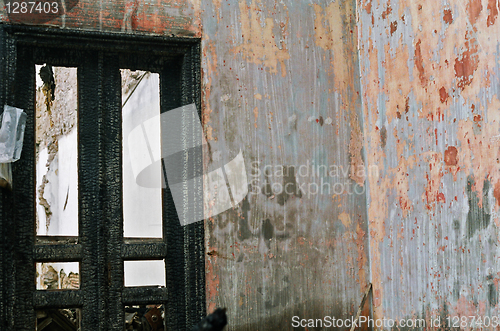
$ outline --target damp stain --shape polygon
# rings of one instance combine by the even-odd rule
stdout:
[[[474,188],[475,182],[471,175],[470,177],[469,175],[466,190],[468,198],[469,210],[467,217],[467,237],[469,238],[473,237],[476,232],[484,229],[488,227],[490,223],[491,217],[489,209],[488,197],[488,193],[490,186],[490,182],[487,180],[484,181],[482,196],[482,202],[480,202],[480,198]]]
[[[387,130],[385,126],[383,126],[380,131],[380,135],[381,143],[382,148],[385,148],[387,141]]]
[[[276,174],[276,179],[282,181],[282,187],[287,189],[276,191],[276,193],[273,189],[273,183],[272,179],[273,175],[269,169],[266,169],[264,174],[266,183],[261,189],[261,193],[265,195],[268,199],[272,199],[276,201],[279,205],[284,206],[288,199],[294,196],[298,198],[302,198],[303,193],[297,181],[296,176],[296,171],[295,166],[281,166],[281,171]]]
[[[488,285],[488,301],[491,307],[495,307],[498,303],[498,294],[496,286],[493,280],[493,276],[490,274],[489,274],[486,281]]]
[[[266,244],[268,244],[268,241],[272,239],[274,236],[274,228],[270,220],[269,219],[265,219],[263,222],[262,227],[262,234],[265,241],[266,239]]]

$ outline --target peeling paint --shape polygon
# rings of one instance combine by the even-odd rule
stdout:
[[[488,4],[487,8],[489,13],[488,16],[487,21],[487,25],[488,27],[495,24],[496,19],[498,15],[498,7],[499,5],[498,0],[488,0]]]
[[[370,267],[374,293],[374,318],[396,318],[446,316],[469,314],[480,316],[495,316],[498,311],[494,281],[499,272],[496,262],[498,255],[499,193],[499,124],[498,79],[493,77],[498,71],[499,34],[495,22],[498,12],[498,1],[481,0],[461,1],[439,1],[431,5],[422,1],[398,0],[368,1],[359,1],[359,38],[365,146],[368,166],[375,165],[381,170],[379,179],[368,175],[369,190],[368,195],[369,211]],[[396,28],[390,28],[396,10],[400,19]]]
[[[471,37],[466,37],[466,41],[464,47],[463,46],[464,51],[455,59],[454,70],[455,68],[455,74],[458,79],[458,87],[463,90],[466,86],[471,84],[473,77],[474,73],[478,68],[479,58],[477,54],[478,50],[478,46],[474,39],[468,39]],[[470,35],[470,32],[467,34]]]

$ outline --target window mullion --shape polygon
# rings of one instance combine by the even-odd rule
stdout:
[[[35,289],[35,270],[33,256],[34,247],[35,219],[35,132],[34,88],[35,84],[33,55],[32,51],[24,47],[19,47],[16,52],[14,78],[12,85],[11,105],[23,109],[27,115],[22,158],[16,162],[12,164],[13,176],[13,191],[12,198],[15,205],[15,210],[11,210],[11,226],[10,235],[8,235],[8,245],[13,249],[15,267],[14,279],[11,279],[15,293],[13,305],[13,321],[16,330],[34,329],[36,323],[34,309],[32,302]],[[14,231],[15,236],[11,236]]]
[[[107,330],[124,330],[124,309],[122,301],[122,293],[124,281],[123,264],[121,257],[121,249],[123,241],[122,182],[122,122],[121,99],[121,76],[116,55],[108,55],[103,58],[103,118],[103,146],[104,162],[105,198],[103,202],[105,224],[104,225],[106,237],[106,266],[108,275],[107,284],[107,307],[106,318],[108,326]]]
[[[79,239],[83,249],[81,268],[81,280],[80,289],[83,299],[82,330],[106,330],[105,325],[106,316],[105,305],[106,300],[105,293],[107,278],[103,254],[102,253],[105,240],[102,227],[104,223],[104,216],[102,203],[104,196],[103,188],[105,188],[103,163],[104,155],[101,144],[102,138],[103,114],[102,55],[98,52],[94,52],[86,58],[78,69],[78,110],[79,154],[78,165],[79,191]]]

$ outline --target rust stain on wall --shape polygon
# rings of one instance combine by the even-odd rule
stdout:
[[[444,156],[444,161],[447,166],[456,166],[458,163],[458,151],[456,147],[454,146],[449,146],[446,150]]]
[[[409,58],[408,49],[405,45],[401,45],[395,49],[395,54],[387,57],[383,66],[389,76],[393,78],[385,81],[384,88],[393,97],[385,99],[387,119],[389,123],[395,118],[405,118],[409,110],[409,95],[411,90],[404,82],[409,81],[410,79],[409,72],[406,67],[406,62]],[[385,51],[388,53],[390,49],[386,48]],[[382,143],[382,148],[384,148],[385,143]]]
[[[435,204],[438,202],[446,202],[444,195],[441,191],[441,180],[443,176],[441,155],[438,153],[428,153],[430,154],[421,156],[428,162],[429,166],[429,170],[425,177],[427,181],[423,198],[426,204],[427,209],[431,210],[431,209],[435,208]]]
[[[494,187],[493,196],[495,197],[497,206],[500,206],[500,181],[497,181]]]
[[[416,66],[419,73],[419,78],[422,85],[424,87],[427,85],[428,81],[425,75],[424,65],[423,64],[422,51],[420,46],[421,44],[421,40],[419,39],[416,44],[415,47],[415,66]]]
[[[498,0],[488,0],[488,4],[487,8],[489,13],[488,16],[487,21],[487,25],[488,27],[495,24],[496,19],[498,15],[498,10],[499,4]]]
[[[397,28],[397,21],[393,21],[390,26],[390,32],[392,36],[395,31],[396,33]]]
[[[267,13],[263,12],[258,6],[262,3],[258,0],[252,0],[252,3],[248,6],[245,0],[241,0],[239,4],[241,23],[241,37],[243,41],[241,45],[234,47],[231,51],[235,54],[240,54],[245,60],[253,63],[262,65],[270,70],[271,73],[277,73],[279,64],[281,76],[285,77],[287,72],[285,61],[289,59],[290,55],[287,49],[286,37],[287,35],[286,27],[288,24],[288,17],[286,22],[279,22],[279,33],[275,35],[275,23],[273,17],[266,17]]]
[[[444,88],[444,86],[439,89],[440,99],[441,103],[446,103],[449,97],[448,91],[447,93],[445,86]]]
[[[463,49],[461,53],[455,60],[454,68],[455,70],[455,74],[458,79],[458,87],[463,90],[466,86],[471,84],[473,77],[474,73],[478,67],[479,56],[477,55],[478,51],[478,46],[475,39],[470,37],[470,33],[468,33]]]
[[[354,38],[357,30],[353,30],[345,31],[346,25],[346,20],[350,21],[351,17],[347,15],[354,10],[348,2],[335,1],[328,4],[330,5],[324,7],[319,4],[313,4],[315,16],[314,27],[314,38],[316,46],[320,47],[324,50],[331,50],[335,61],[331,63],[335,77],[335,88],[341,92],[346,92],[347,86],[352,88],[353,78],[350,74],[352,71],[353,63],[346,61],[344,57],[355,52],[354,45],[346,42],[345,36],[346,32],[350,39]],[[338,65],[341,61],[344,65]],[[344,93],[343,98],[348,97]],[[341,15],[346,12],[345,17]]]
[[[450,316],[457,313],[494,316],[497,308],[496,285],[500,274],[495,262],[500,253],[497,248],[499,219],[499,140],[498,65],[497,52],[500,37],[495,22],[498,12],[498,1],[480,0],[466,1],[441,1],[431,4],[418,0],[382,1],[359,1],[359,38],[363,96],[365,147],[367,151],[367,166],[376,165],[381,169],[380,178],[369,178],[369,229],[372,282],[374,286],[374,318]],[[391,28],[395,13],[384,14],[389,6],[398,11],[397,29]],[[469,281],[465,282],[456,274],[467,275]],[[382,137],[382,128],[392,133]],[[419,264],[415,274],[415,261]]]
[[[467,11],[469,15],[469,21],[473,26],[476,22],[480,14],[483,7],[482,6],[481,0],[469,0],[468,4],[467,5]]]
[[[449,9],[445,9],[444,12],[443,17],[443,21],[448,24],[454,23],[453,22],[453,15],[451,10]]]
[[[382,12],[381,17],[385,20],[388,15],[392,13],[392,8],[390,4],[390,1],[387,5],[386,9]]]

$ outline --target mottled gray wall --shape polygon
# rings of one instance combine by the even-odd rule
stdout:
[[[252,193],[235,209],[207,221],[207,295],[209,312],[217,306],[229,306],[230,330],[291,330],[291,317],[296,315],[306,318],[321,318],[326,315],[349,317],[356,312],[364,289],[369,281],[366,209],[364,174],[360,172],[322,178],[332,184],[341,183],[346,190],[356,188],[361,194],[342,193],[339,185],[318,195],[306,189],[302,194],[279,195],[265,189],[267,185],[293,183],[321,184],[321,179],[299,170],[301,166],[323,165],[331,169],[364,169],[361,131],[359,77],[356,42],[355,5],[353,1],[244,1],[202,1],[203,45],[204,120],[212,152],[229,152],[212,158],[210,168],[215,167],[232,158],[241,149],[246,160]],[[295,177],[290,171],[281,176],[280,166],[287,170],[295,166]],[[265,166],[270,171],[266,177]]]
[[[374,317],[404,318],[411,316],[429,319],[433,316],[498,316],[498,282],[500,278],[498,227],[500,223],[498,211],[500,198],[500,160],[499,43],[498,0],[424,1],[362,0],[359,7],[360,57],[365,139],[368,164],[379,166],[381,177],[370,177],[369,212],[372,280],[374,284]]]

